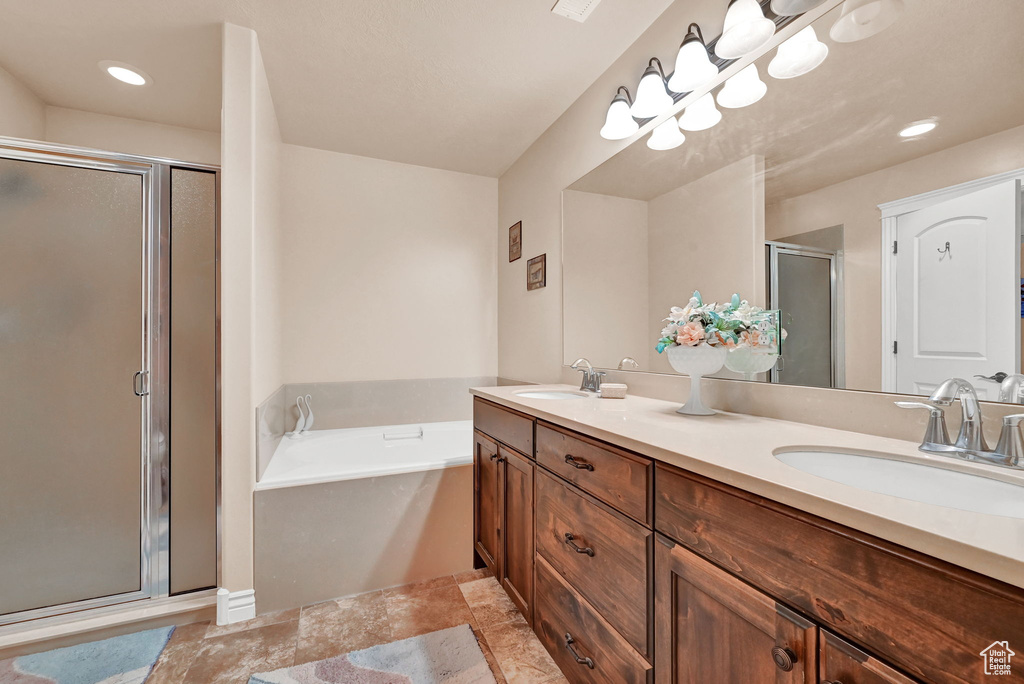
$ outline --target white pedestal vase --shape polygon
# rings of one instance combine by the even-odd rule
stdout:
[[[701,394],[701,383],[702,377],[719,371],[723,366],[728,352],[726,348],[702,344],[697,346],[689,346],[675,345],[666,348],[665,352],[674,370],[680,374],[687,375],[691,378],[690,396],[687,402],[676,412],[686,415],[714,415],[716,412],[703,404]]]

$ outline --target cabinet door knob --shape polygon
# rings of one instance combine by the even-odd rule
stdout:
[[[595,553],[593,549],[589,547],[580,547],[574,542],[575,538],[573,534],[566,532],[564,536],[565,543],[577,553],[581,554],[585,554],[590,557],[594,557]]]
[[[786,672],[792,671],[797,660],[796,655],[789,649],[784,647],[774,646],[771,652],[773,660],[779,669]]]
[[[570,454],[565,455],[565,462],[575,467],[575,468],[590,471],[594,471],[594,467],[593,464],[578,459]]]
[[[586,665],[589,669],[594,669],[595,665],[593,660],[588,657],[581,657],[575,649],[574,646],[575,642],[571,634],[567,633],[565,635],[565,643],[566,647],[574,658],[577,664]]]
[[[497,452],[489,454],[489,457],[492,462],[493,461],[496,459],[497,459]]]

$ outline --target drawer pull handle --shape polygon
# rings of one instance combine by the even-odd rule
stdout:
[[[571,634],[567,633],[565,635],[565,643],[566,647],[574,658],[577,664],[586,665],[589,669],[594,669],[595,667],[594,661],[588,657],[581,657],[577,652],[574,647],[575,642]]]
[[[774,646],[771,652],[773,660],[779,669],[786,672],[792,671],[797,660],[796,655],[789,649],[784,647]]]
[[[568,453],[565,457],[565,462],[573,466],[578,469],[590,471],[594,471],[594,465],[590,463],[581,460],[577,460],[574,456]]]
[[[566,532],[564,536],[565,543],[577,553],[581,554],[585,554],[593,558],[595,554],[593,549],[589,547],[579,547],[574,541],[575,538],[573,534]]]

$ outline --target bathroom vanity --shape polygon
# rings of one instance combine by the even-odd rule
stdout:
[[[920,682],[990,682],[982,652],[997,642],[1024,649],[1024,526],[1020,519],[954,510],[860,490],[798,471],[774,458],[780,445],[831,444],[910,456],[915,446],[902,441],[736,414],[697,419],[675,415],[672,403],[632,396],[624,400],[525,398],[518,387],[475,389],[475,549],[478,563],[490,568],[571,682],[790,683],[870,684]],[[1022,658],[1001,681],[1024,681]]]

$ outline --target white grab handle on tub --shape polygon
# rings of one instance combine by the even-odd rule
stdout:
[[[301,405],[304,398],[300,396],[296,398],[295,404],[298,413],[298,417],[293,431],[285,434],[294,435],[298,435],[302,432],[306,425],[306,418]]]
[[[415,432],[391,432],[385,431],[382,438],[386,441],[413,439],[423,439],[424,435],[424,430],[421,425]]]

